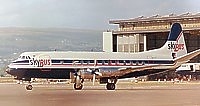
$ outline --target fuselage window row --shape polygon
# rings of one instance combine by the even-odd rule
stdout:
[[[145,61],[139,60],[141,61],[133,60],[52,60],[52,63],[56,63],[69,64],[90,64],[105,65],[138,65],[153,64],[172,64],[175,62],[171,61],[164,60],[152,61]]]

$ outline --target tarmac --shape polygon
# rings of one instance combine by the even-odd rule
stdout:
[[[200,106],[200,83],[175,83],[175,84],[168,82],[169,83],[148,82],[142,83],[118,83],[116,90],[110,91],[106,90],[104,85],[100,85],[95,83],[94,87],[91,83],[85,83],[83,90],[75,91],[72,84],[33,84],[34,87],[32,91],[27,91],[24,84],[6,84],[4,83],[0,84],[0,106]]]

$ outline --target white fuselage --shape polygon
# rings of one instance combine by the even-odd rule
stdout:
[[[123,53],[115,52],[117,53],[103,52],[60,52],[54,51],[52,52],[26,52],[22,53],[18,59],[12,62],[13,63],[9,65],[9,68],[28,69],[49,69],[53,68],[54,69],[58,68],[71,69],[77,69],[96,68],[100,69],[102,68],[113,69],[126,68],[141,67],[145,65],[155,65],[159,64],[166,65],[166,68],[167,67],[174,64],[173,59],[169,59],[169,55],[160,54],[150,53],[150,51],[139,53]],[[162,57],[164,58],[159,58]]]

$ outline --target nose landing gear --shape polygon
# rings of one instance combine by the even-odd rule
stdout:
[[[32,91],[33,87],[30,81],[29,82],[27,86],[26,84],[26,90],[30,91],[31,89]]]
[[[33,87],[30,83],[29,85],[26,85],[26,90],[28,90],[28,91],[33,89]]]

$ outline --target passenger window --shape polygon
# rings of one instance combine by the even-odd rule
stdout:
[[[108,60],[105,60],[105,63],[108,63]]]
[[[130,64],[133,65],[135,63],[132,61],[130,61]]]
[[[79,62],[82,64],[85,62],[82,60]]]
[[[97,60],[97,63],[102,63],[102,61],[101,60]]]
[[[102,65],[106,64],[105,63],[104,59],[103,61],[102,59]]]
[[[90,60],[90,63],[94,63],[94,60]]]
[[[130,60],[126,60],[126,63],[129,64],[130,64]]]
[[[116,63],[116,61],[115,60],[111,60],[111,63]]]
[[[116,59],[115,64],[119,64],[119,61],[117,60]]]
[[[88,64],[91,62],[88,60],[87,63]]]
[[[139,62],[137,60],[136,65],[139,65]]]
[[[59,62],[62,64],[65,62],[62,60]]]
[[[124,59],[123,64],[126,65],[126,61]]]

